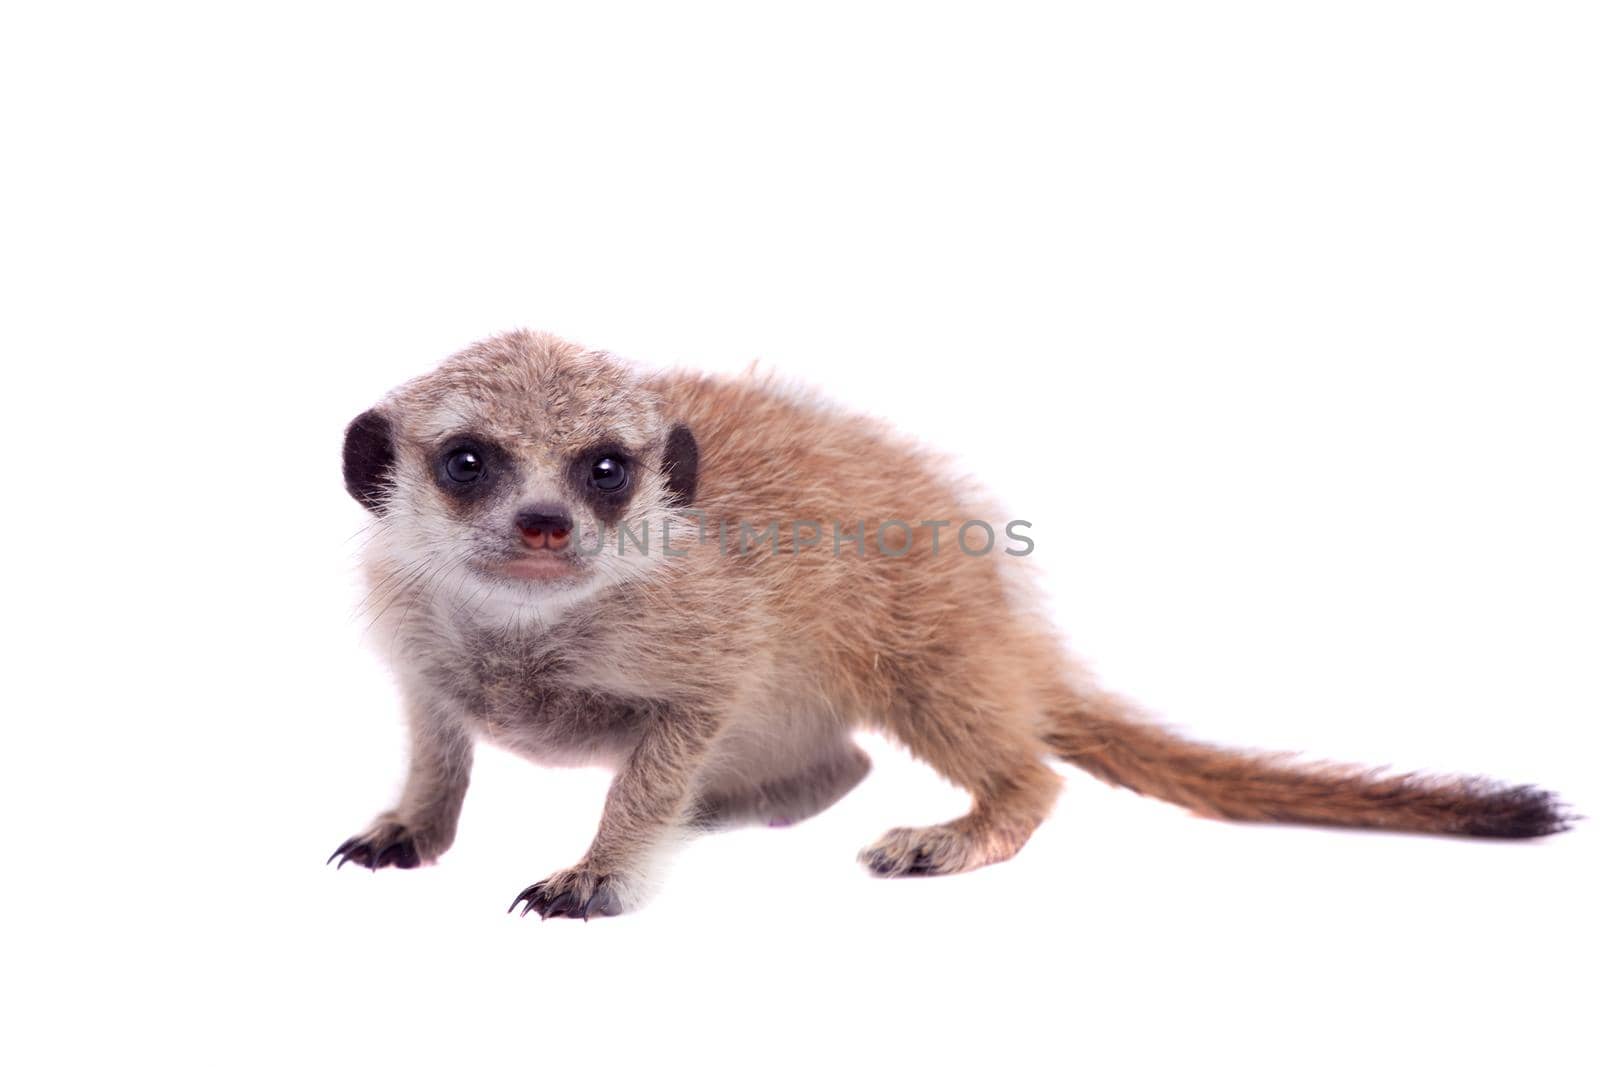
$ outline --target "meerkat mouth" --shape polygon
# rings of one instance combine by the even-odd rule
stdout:
[[[526,580],[549,581],[576,576],[578,569],[569,557],[546,550],[533,554],[518,557],[492,566],[491,571],[498,575]]]

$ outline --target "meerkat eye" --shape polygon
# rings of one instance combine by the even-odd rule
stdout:
[[[627,470],[623,460],[616,456],[606,456],[597,460],[593,465],[590,476],[592,484],[598,489],[604,492],[614,492],[623,488],[628,482]]]
[[[452,481],[464,484],[475,482],[484,475],[485,464],[479,453],[472,448],[462,447],[454,450],[445,457],[445,471]]]

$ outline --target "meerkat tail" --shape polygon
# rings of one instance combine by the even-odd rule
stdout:
[[[1293,755],[1233,750],[1192,741],[1148,721],[1113,696],[1075,693],[1053,713],[1044,738],[1055,754],[1104,781],[1211,816],[1238,821],[1308,824],[1500,838],[1540,837],[1569,829],[1571,815],[1555,794],[1533,786],[1509,786],[1483,778],[1449,775],[1401,774],[1341,764],[1303,762]]]

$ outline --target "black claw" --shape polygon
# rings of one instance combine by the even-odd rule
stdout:
[[[339,845],[330,855],[324,865],[326,865],[350,850],[358,841],[358,837],[351,837]]]
[[[545,886],[544,881],[525,888],[516,898],[508,910],[508,914],[517,909],[518,905],[523,905],[519,917],[524,917],[535,908],[536,902],[543,893]]]
[[[337,869],[351,862],[374,871],[382,867],[391,865],[405,870],[421,866],[421,858],[415,841],[403,827],[374,829],[346,840],[330,855],[326,864],[338,859]]]
[[[532,912],[538,912],[542,920],[560,917],[579,918],[586,921],[592,916],[605,916],[618,914],[620,910],[615,892],[603,876],[596,881],[593,889],[586,893],[579,887],[557,891],[548,880],[529,886],[514,900],[508,912],[516,911],[521,904],[520,916],[525,916]]]

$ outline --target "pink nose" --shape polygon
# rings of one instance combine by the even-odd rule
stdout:
[[[572,524],[570,517],[565,511],[527,509],[516,516],[516,524],[524,542],[529,548],[558,550],[564,548],[569,542]]]

